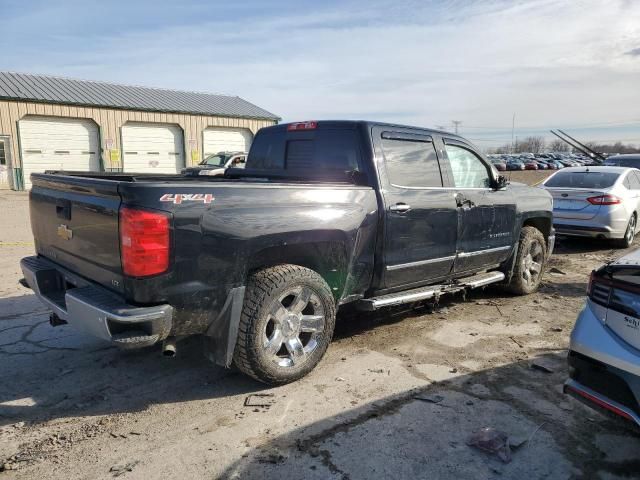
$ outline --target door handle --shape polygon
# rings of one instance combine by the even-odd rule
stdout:
[[[455,198],[457,207],[466,208],[471,208],[475,206],[474,202],[468,199],[462,194],[459,193],[455,195]]]
[[[398,203],[390,206],[388,210],[399,213],[405,213],[411,210],[411,209],[410,205],[403,203]]]

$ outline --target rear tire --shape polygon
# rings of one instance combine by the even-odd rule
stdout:
[[[535,292],[539,287],[544,271],[546,264],[547,247],[545,239],[542,233],[534,227],[526,226],[521,229],[520,237],[516,259],[510,282],[506,285],[506,290],[517,295],[526,295]]]
[[[637,225],[637,214],[634,212],[631,217],[627,226],[624,237],[620,239],[616,239],[614,242],[618,248],[629,248],[633,243],[635,236]]]
[[[234,363],[239,370],[257,380],[272,385],[286,384],[304,377],[319,363],[327,349],[334,331],[336,310],[335,302],[330,288],[321,276],[313,270],[295,265],[280,265],[255,272],[249,279],[239,326],[239,331],[233,359]]]

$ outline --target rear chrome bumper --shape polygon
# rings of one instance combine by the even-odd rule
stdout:
[[[52,310],[54,314],[78,330],[88,334],[114,343],[125,348],[149,346],[167,337],[171,331],[173,312],[173,307],[165,304],[147,307],[139,307],[128,304],[120,297],[107,289],[84,279],[42,257],[33,256],[21,259],[21,268],[26,282],[42,302]]]

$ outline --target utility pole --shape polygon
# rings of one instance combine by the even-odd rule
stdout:
[[[514,153],[515,146],[514,141],[515,120],[515,113],[513,113],[512,122],[512,126],[511,145],[511,153]]]
[[[452,123],[454,127],[455,134],[457,135],[459,132],[459,125],[462,124],[462,121],[456,120],[452,120]]]

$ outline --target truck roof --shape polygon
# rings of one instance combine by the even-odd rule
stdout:
[[[337,128],[355,128],[356,125],[365,125],[368,127],[380,126],[394,128],[400,128],[417,129],[422,131],[434,133],[452,138],[463,139],[463,137],[447,131],[432,128],[384,122],[365,120],[306,120],[308,121],[291,122],[283,123],[262,128],[265,130],[274,129],[288,129],[290,125],[315,123],[319,127],[323,126]]]

